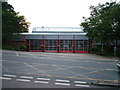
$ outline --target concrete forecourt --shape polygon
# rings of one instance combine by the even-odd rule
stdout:
[[[2,75],[0,78],[1,81],[2,79],[2,84],[3,88],[92,88],[111,87],[118,87],[120,83],[119,80],[120,73],[118,73],[118,70],[116,64],[118,60],[116,59],[118,58],[105,57],[91,54],[87,53],[49,53],[43,52],[45,53],[39,52],[28,52],[18,51],[2,50],[2,54],[0,54],[2,56],[2,60],[0,60],[1,63],[2,61],[2,65],[0,66],[2,69]]]

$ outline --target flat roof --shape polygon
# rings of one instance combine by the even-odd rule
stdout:
[[[67,32],[72,31],[83,31],[83,28],[81,27],[34,27],[32,30],[32,32],[36,32],[41,31],[39,32],[44,31],[49,31],[47,32],[52,31],[58,32],[57,31],[59,32],[62,31],[64,32],[65,31],[69,31]]]
[[[43,32],[41,33],[19,33],[22,35],[86,35],[88,33],[80,32],[60,32],[62,33],[58,32]]]

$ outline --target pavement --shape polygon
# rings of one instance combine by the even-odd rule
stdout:
[[[117,85],[118,88],[120,84],[120,73],[118,73],[118,70],[116,64],[118,61],[118,59],[113,57],[106,57],[92,54],[86,53],[52,53],[32,52],[14,51],[6,50],[2,50],[2,52],[0,55],[2,56],[2,60],[0,60],[1,63],[0,66],[2,69],[2,75],[0,76],[0,80],[2,80],[2,87],[5,88],[103,88],[114,87],[109,85],[111,84]],[[96,85],[96,82],[100,82],[98,83]],[[108,85],[103,85],[103,84],[107,84]]]

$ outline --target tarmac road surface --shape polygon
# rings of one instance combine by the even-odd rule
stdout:
[[[116,66],[117,58],[106,57],[85,53],[51,53],[31,52],[13,51],[7,50],[3,50],[1,54],[2,58],[0,61],[2,63],[0,66],[2,69],[2,76],[0,76],[0,80],[2,80],[2,87],[5,88],[99,88],[104,87],[102,88],[107,88],[107,86],[101,86],[93,85],[90,83],[98,81],[101,82],[107,82],[111,83],[118,84],[120,83],[119,80],[120,74],[118,74],[118,70]]]

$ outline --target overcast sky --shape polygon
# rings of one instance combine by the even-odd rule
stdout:
[[[81,24],[82,18],[83,16],[88,17],[89,17],[90,12],[89,7],[90,5],[94,5],[95,6],[99,4],[100,3],[110,2],[111,0],[8,0],[8,3],[12,5],[14,8],[16,12],[20,12],[20,15],[24,15],[27,21],[31,23],[30,30],[30,32],[33,27],[43,27],[41,26],[48,27],[79,27],[80,22]],[[116,0],[113,0],[114,1]]]

